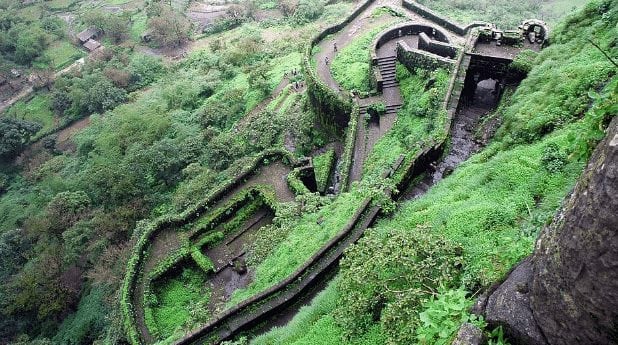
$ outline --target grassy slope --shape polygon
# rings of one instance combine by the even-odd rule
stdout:
[[[397,119],[391,131],[379,139],[369,156],[365,161],[364,170],[364,175],[374,175],[382,173],[382,168],[391,164],[402,154],[410,155],[410,150],[419,149],[418,144],[439,134],[443,127],[446,116],[446,112],[437,110],[429,102],[430,98],[439,99],[444,99],[448,85],[448,72],[443,69],[431,72],[425,71],[420,69],[410,72],[403,65],[397,64],[397,78],[399,82],[404,103],[403,108],[399,111]],[[425,91],[426,82],[433,77],[436,82],[430,90]],[[423,109],[432,109],[428,111],[420,111]],[[438,107],[442,105],[438,102]]]
[[[392,218],[380,221],[376,226],[376,233],[387,233],[389,228],[413,229],[417,226],[429,227],[436,233],[463,245],[465,258],[463,280],[468,288],[481,285],[486,286],[506,273],[511,266],[530,252],[539,229],[550,220],[561,201],[573,185],[581,171],[590,149],[602,134],[599,130],[599,121],[616,111],[618,81],[604,57],[580,41],[580,37],[595,36],[606,50],[618,33],[616,27],[618,13],[599,15],[602,6],[588,6],[588,11],[564,24],[556,38],[556,43],[541,53],[533,70],[501,112],[504,123],[493,144],[474,156],[420,199],[404,204]],[[336,288],[331,286],[293,321],[286,328],[278,329],[256,339],[255,344],[299,344],[322,343],[322,339],[336,339],[341,342],[342,331],[332,313],[337,304]],[[547,146],[556,143],[564,155],[562,169],[552,172],[546,170]],[[551,132],[543,135],[540,124],[553,123]],[[528,111],[530,105],[536,105],[543,113]],[[373,334],[379,326],[377,322],[367,334]],[[561,86],[557,94],[554,87],[558,79]],[[606,10],[617,3],[606,1]],[[585,103],[583,110],[572,105]],[[571,114],[574,109],[582,113]],[[383,343],[383,339],[372,343]]]
[[[382,11],[377,11],[375,16],[372,17],[371,21],[376,22],[384,22],[369,30],[356,38],[346,46],[342,48],[333,60],[331,64],[331,70],[333,77],[341,87],[347,90],[357,90],[365,92],[370,91],[369,72],[369,56],[370,46],[374,39],[380,32],[389,27],[399,20],[388,12]]]
[[[497,0],[490,2],[486,1],[466,0],[453,1],[447,0],[419,0],[418,2],[464,25],[476,20],[480,20],[492,22],[505,29],[515,28],[520,24],[522,20],[530,18],[536,18],[544,20],[551,25],[557,23],[561,18],[579,8],[581,8],[590,0],[553,0],[540,2],[533,0],[512,1],[508,0]]]

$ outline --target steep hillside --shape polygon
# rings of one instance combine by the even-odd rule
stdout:
[[[589,38],[614,60],[618,53],[618,1],[597,1],[587,5],[585,9],[563,21],[553,34],[551,45],[529,61],[530,73],[514,94],[505,98],[494,116],[502,123],[492,143],[465,163],[421,198],[405,203],[388,219],[382,220],[346,253],[338,278],[286,327],[272,331],[255,339],[255,344],[327,344],[337,342],[370,344],[387,343],[391,344],[410,343],[429,344],[450,342],[462,321],[470,321],[484,328],[484,321],[468,314],[467,310],[475,296],[505,275],[515,263],[532,252],[534,242],[541,228],[551,220],[563,200],[572,188],[593,148],[604,135],[604,128],[617,112],[618,70],[603,53],[588,42]],[[496,342],[502,335],[497,331],[492,333]]]

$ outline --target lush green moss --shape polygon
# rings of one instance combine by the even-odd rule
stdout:
[[[329,181],[328,181],[332,171],[333,170],[336,157],[334,149],[330,149],[325,152],[313,158],[313,163],[317,185],[318,187],[318,191],[323,192],[325,191]]]
[[[195,267],[190,266],[182,269],[179,275],[170,279],[164,281],[154,287],[154,294],[156,295],[157,305],[152,307],[153,311],[153,317],[161,337],[166,337],[172,334],[179,327],[191,326],[193,322],[202,321],[203,323],[205,315],[201,314],[197,317],[193,315],[192,311],[206,306],[210,297],[210,289],[204,286],[205,276],[202,270]]]

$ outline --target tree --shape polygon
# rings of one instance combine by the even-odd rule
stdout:
[[[10,157],[20,152],[25,144],[29,142],[31,136],[38,132],[42,127],[40,124],[23,120],[3,117],[4,118],[0,118],[0,158],[4,157],[5,158]]]
[[[53,232],[60,233],[72,225],[83,216],[90,206],[91,202],[90,199],[86,193],[82,191],[70,192],[61,192],[54,196],[47,206],[46,213],[49,224],[49,227]]]
[[[100,29],[116,43],[123,41],[127,37],[129,30],[128,21],[123,12],[119,15],[104,12],[100,10],[95,10],[88,12],[84,16],[82,20],[90,26]]]
[[[125,101],[127,96],[126,91],[117,87],[99,71],[85,76],[81,79],[77,79],[75,83],[71,88],[70,96],[71,96],[74,115],[91,114],[89,113],[102,112],[112,109],[121,103]]]
[[[22,24],[18,25],[13,27],[9,32],[9,36],[15,38],[12,44],[14,49],[14,60],[18,63],[24,65],[30,64],[34,59],[41,55],[41,54],[47,46],[48,37],[39,27]]]
[[[159,16],[153,17],[148,21],[148,28],[152,35],[153,42],[162,47],[177,47],[187,42],[190,36],[191,30],[191,23],[185,16],[175,11],[170,7],[164,6],[161,11]]]
[[[320,16],[323,11],[323,5],[321,1],[313,0],[299,0],[296,8],[293,14],[294,21],[299,24],[303,24],[312,21],[316,19]]]

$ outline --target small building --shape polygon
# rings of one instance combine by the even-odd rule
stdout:
[[[98,37],[101,33],[99,29],[92,27],[91,27],[77,34],[77,38],[78,38],[81,44],[84,44],[90,40],[92,40]]]
[[[95,50],[101,46],[101,43],[93,39],[90,39],[82,45],[90,52],[94,51]]]

